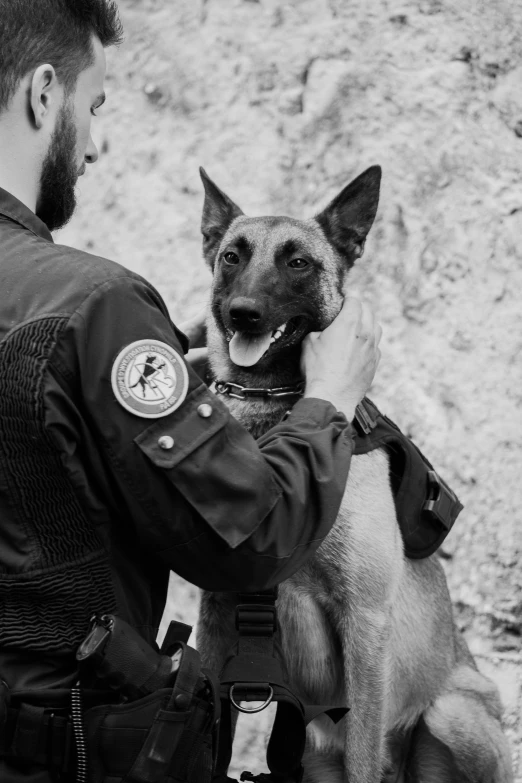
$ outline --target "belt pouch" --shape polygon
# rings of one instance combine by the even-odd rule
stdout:
[[[87,749],[88,775],[89,783],[118,783],[123,780],[133,766],[141,751],[151,728],[167,706],[172,693],[172,688],[164,688],[138,700],[118,705],[103,705],[89,709],[84,715],[84,725]]]

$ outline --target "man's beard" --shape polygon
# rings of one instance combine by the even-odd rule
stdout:
[[[78,176],[78,170],[76,160],[77,133],[73,118],[73,109],[67,102],[61,107],[48,151],[43,163],[40,184],[40,191],[36,211],[36,215],[46,224],[51,232],[62,227],[69,221],[73,214],[76,206],[75,188]]]

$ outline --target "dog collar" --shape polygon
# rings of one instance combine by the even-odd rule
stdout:
[[[294,396],[302,396],[304,389],[304,381],[298,383],[293,385],[270,388],[251,388],[242,386],[238,384],[226,381],[215,381],[215,388],[216,393],[243,400],[253,397],[268,398],[284,398]]]

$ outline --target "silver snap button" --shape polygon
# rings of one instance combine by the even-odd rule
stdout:
[[[198,406],[197,411],[200,417],[207,418],[212,415],[212,406],[209,404],[202,404]]]
[[[161,449],[168,450],[173,448],[174,444],[174,440],[171,436],[165,435],[166,436],[161,436],[158,440],[158,444]]]

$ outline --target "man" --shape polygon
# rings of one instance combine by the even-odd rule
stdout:
[[[380,331],[368,309],[350,299],[330,328],[305,340],[302,362],[307,390],[286,420],[256,443],[183,360],[189,341],[172,323],[160,295],[142,278],[114,263],[53,243],[50,231],[63,225],[73,214],[75,181],[98,156],[91,134],[91,117],[104,100],[105,47],[121,41],[121,26],[112,0],[0,0],[0,677],[13,705],[50,689],[70,688],[77,677],[74,654],[94,612],[115,612],[153,644],[165,602],[170,568],[199,586],[213,590],[266,588],[289,576],[314,552],[333,524],[346,482],[352,447],[353,410],[371,384],[378,361]],[[26,724],[11,726],[0,744],[0,780],[49,781],[49,751],[31,731]],[[342,413],[334,406],[344,399]]]

